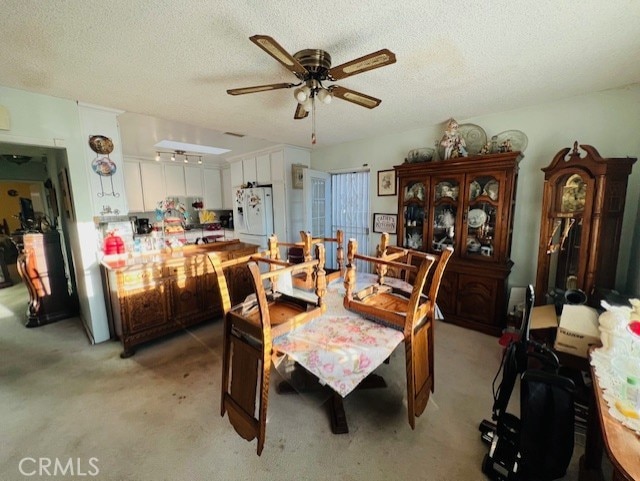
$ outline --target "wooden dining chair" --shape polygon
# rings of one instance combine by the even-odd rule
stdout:
[[[301,239],[303,246],[303,253],[305,261],[312,260],[314,251],[313,246],[320,243],[326,244],[331,243],[336,243],[336,269],[329,269],[325,268],[327,273],[327,281],[330,282],[343,276],[345,271],[344,242],[344,232],[339,229],[336,232],[336,236],[332,238],[326,237],[313,237],[310,232],[304,231],[300,231]],[[326,245],[324,249],[328,249]]]
[[[347,269],[345,275],[345,288],[344,307],[365,317],[402,331],[404,336],[408,408],[408,418],[411,428],[415,429],[415,417],[420,416],[426,407],[430,394],[434,388],[434,343],[433,324],[435,316],[435,303],[444,270],[453,252],[452,248],[444,249],[439,259],[431,254],[405,252],[403,256],[396,256],[396,252],[383,258],[357,254],[357,242],[350,238],[347,251]],[[377,282],[354,293],[356,280],[355,259],[366,261],[378,266],[383,266],[414,276],[411,291],[385,284],[384,276],[379,273]],[[436,265],[428,291],[428,296],[422,293],[431,268],[435,263]],[[398,259],[407,260],[410,253],[413,257],[421,259],[419,267],[407,262],[398,262]]]
[[[223,356],[221,400],[221,415],[228,413],[230,422],[238,434],[249,442],[257,437],[257,454],[261,455],[265,440],[272,351],[272,339],[297,327],[320,315],[326,308],[323,302],[326,286],[323,245],[318,246],[318,259],[294,265],[277,259],[272,245],[269,246],[272,256],[251,256],[246,265],[250,273],[256,297],[231,307],[224,271],[225,263],[221,263],[217,256],[210,256],[217,276],[224,310]],[[277,292],[277,278],[296,272],[313,267],[316,281],[316,299],[314,303]],[[270,270],[262,272],[258,266],[259,262],[267,265]]]

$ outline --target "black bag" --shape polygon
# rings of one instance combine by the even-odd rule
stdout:
[[[574,395],[575,387],[573,381],[558,374],[530,369],[523,374],[521,381],[520,451],[522,456],[522,474],[524,479],[547,481],[564,476],[571,460],[574,446]]]

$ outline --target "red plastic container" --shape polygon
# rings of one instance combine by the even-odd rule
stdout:
[[[104,255],[121,254],[125,252],[124,242],[121,237],[117,236],[114,232],[110,232],[104,239],[103,246]]]

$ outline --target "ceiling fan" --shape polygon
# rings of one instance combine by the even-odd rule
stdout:
[[[297,52],[292,56],[271,37],[264,35],[255,35],[249,39],[278,61],[298,78],[299,83],[280,83],[233,89],[226,90],[229,95],[240,95],[265,91],[297,87],[294,91],[294,96],[298,102],[293,119],[302,119],[308,116],[309,111],[315,111],[315,98],[324,103],[329,103],[333,96],[370,109],[377,107],[381,100],[359,92],[336,85],[324,86],[321,82],[328,81],[332,82],[377,68],[392,64],[396,62],[395,54],[387,49],[383,49],[331,68],[331,57],[329,53],[323,50],[315,49],[305,49]],[[315,143],[315,127],[311,142]]]

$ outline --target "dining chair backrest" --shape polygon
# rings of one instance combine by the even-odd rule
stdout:
[[[386,260],[395,260],[409,265],[420,266],[424,259],[433,259],[433,255],[411,249],[394,246],[389,245],[389,234],[385,232],[381,234],[380,244],[376,247],[376,257]],[[409,283],[413,283],[416,276],[416,272],[408,270],[399,270],[394,268],[390,268],[384,265],[376,265],[376,271],[379,277],[379,282],[384,282],[384,277],[387,276],[398,278]]]
[[[328,281],[330,281],[343,276],[345,268],[344,239],[344,232],[339,229],[336,232],[336,236],[332,238],[326,237],[318,237],[314,238],[310,232],[306,231],[300,231],[301,239],[303,246],[303,253],[305,261],[312,260],[314,252],[313,246],[319,243],[327,244],[334,243],[336,244],[336,261],[337,269],[327,269]],[[324,249],[330,249],[326,245]]]

